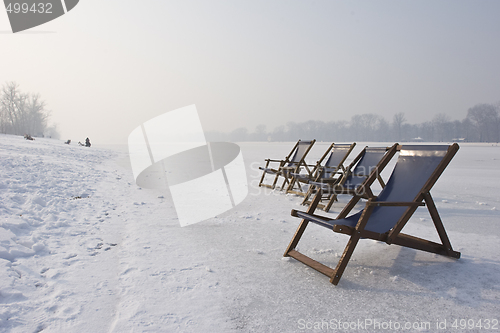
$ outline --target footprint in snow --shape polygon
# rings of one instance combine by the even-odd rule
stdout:
[[[119,275],[123,275],[122,276],[127,274],[133,271],[137,270],[137,268],[129,268],[127,269]]]
[[[265,254],[265,252],[261,250],[255,249],[251,250],[248,250],[248,252],[253,252],[257,254],[261,255]]]
[[[105,247],[105,244],[102,242],[98,242],[95,247],[88,248],[87,250],[92,253],[88,254],[91,256],[95,256],[100,253],[97,251],[99,250],[109,251],[112,247],[117,246],[117,244],[115,243],[107,243]]]

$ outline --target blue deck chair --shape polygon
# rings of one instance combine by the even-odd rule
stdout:
[[[303,167],[309,175],[311,171],[305,161],[305,158],[314,144],[316,140],[308,141],[304,141],[298,140],[298,141],[293,148],[290,153],[286,156],[284,160],[279,160],[265,159],[266,163],[265,167],[259,167],[263,172],[259,183],[259,187],[262,186],[274,189],[279,178],[281,175],[284,179],[281,189],[288,183],[291,178],[291,172],[300,173]],[[266,174],[270,174],[275,175],[272,185],[264,184]],[[277,168],[268,167],[271,162],[280,164]]]
[[[347,169],[344,166],[345,161],[357,143],[347,144],[338,144],[332,143],[317,162],[312,171],[312,176],[309,174],[291,173],[292,177],[286,192],[289,193],[305,196],[307,194],[302,190],[301,183],[308,184],[313,181],[319,181],[322,179],[327,179],[331,180],[336,179],[340,179]],[[328,155],[328,158],[323,166],[322,163]],[[294,189],[295,185],[297,185],[298,189]]]
[[[314,182],[310,182],[311,186],[302,203],[303,205],[310,204],[310,198],[316,189],[321,186],[322,192],[321,202],[317,206],[328,212],[339,194],[351,194],[359,199],[362,198],[368,199],[374,195],[371,190],[371,186],[377,179],[383,189],[386,185],[380,175],[383,170],[397,152],[398,143],[390,147],[365,147],[350,164],[342,176],[336,179],[320,179]],[[321,203],[326,201],[326,204]]]
[[[376,240],[451,257],[460,259],[460,253],[453,250],[449,239],[430,193],[431,189],[460,147],[456,143],[449,146],[402,146],[396,166],[386,186],[379,195],[368,200],[364,209],[358,213],[348,216],[350,210],[344,209],[335,220],[314,214],[321,195],[321,188],[317,193],[311,204],[306,212],[292,210],[292,216],[298,217],[302,220],[284,255],[292,257],[328,276],[332,284],[337,285],[359,240],[363,238]],[[295,249],[309,221],[338,233],[343,233],[350,236],[342,256],[335,269],[326,266],[302,254]],[[419,206],[427,206],[429,212],[441,241],[441,244],[401,233],[402,229]]]

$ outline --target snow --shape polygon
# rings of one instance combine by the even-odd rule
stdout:
[[[461,144],[461,148],[432,191],[433,196],[455,250],[461,251],[463,257],[458,260],[369,240],[361,240],[338,286],[331,285],[325,276],[293,259],[281,257],[300,221],[290,215],[290,209],[302,209],[300,197],[256,187],[260,176],[258,169],[266,158],[282,158],[288,153],[292,143],[241,143],[251,191],[243,203],[219,216],[181,229],[169,192],[144,190],[135,185],[126,152],[64,144],[60,141],[48,139],[25,140],[21,137],[0,135],[0,332],[282,332],[326,331],[361,322],[365,331],[386,331],[384,324],[414,325],[413,330],[433,333],[446,319],[446,331],[456,331],[451,324],[457,319],[499,321],[500,306],[499,213],[500,146],[488,144]],[[349,237],[311,224],[298,246],[299,250],[330,266],[335,266]],[[420,208],[405,228],[406,233],[439,241],[426,209]],[[321,155],[328,143],[317,143],[309,156],[312,163]],[[329,215],[334,216],[348,200],[341,196]],[[382,175],[387,180],[392,163]],[[365,144],[358,143],[354,156]],[[484,331],[475,326],[465,331]]]

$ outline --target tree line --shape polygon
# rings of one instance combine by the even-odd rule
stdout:
[[[349,121],[340,120],[327,122],[314,120],[296,123],[292,121],[268,131],[265,125],[258,125],[252,133],[243,127],[229,133],[215,132],[206,132],[208,141],[230,141],[234,142],[251,141],[295,141],[300,138],[331,142],[369,141],[382,142],[402,142],[415,141],[438,142],[462,141],[471,142],[500,142],[500,103],[496,104],[477,104],[469,109],[466,116],[463,120],[450,120],[450,117],[442,113],[435,115],[433,119],[419,124],[408,124],[404,112],[396,113],[390,122],[382,116],[370,113],[357,115],[353,115]]]
[[[58,134],[55,126],[48,127],[48,120],[51,112],[46,108],[46,103],[41,98],[39,94],[29,93],[23,93],[20,89],[18,84],[14,82],[8,82],[2,86],[0,93],[0,132],[4,134],[25,135],[29,135],[39,137],[47,136],[51,137],[58,138]]]

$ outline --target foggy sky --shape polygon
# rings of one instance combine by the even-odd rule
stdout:
[[[391,121],[394,113],[405,112],[409,124],[432,119],[437,113],[446,113],[452,120],[465,118],[467,109],[479,103],[497,103],[500,99],[500,1],[425,1],[241,0],[176,0],[172,1],[82,0],[71,12],[53,21],[23,33],[11,34],[6,12],[0,8],[0,84],[16,80],[23,92],[40,93],[52,111],[51,121],[57,123],[63,139],[83,140],[88,136],[95,143],[125,143],[131,131],[153,117],[184,106],[196,104],[204,129],[229,132],[239,127],[246,127],[252,132],[258,124],[266,124],[268,130],[291,121],[301,122],[309,119],[326,121],[349,120],[353,114],[376,113]]]

